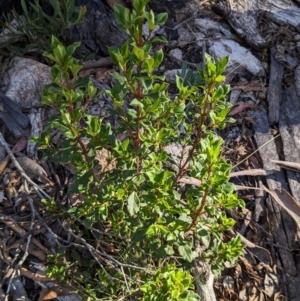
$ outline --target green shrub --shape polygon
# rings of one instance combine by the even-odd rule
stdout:
[[[74,234],[83,231],[85,240],[77,239],[95,255],[90,261],[85,253],[78,250],[72,255],[74,260],[72,276],[90,298],[105,300],[167,300],[198,300],[198,296],[194,291],[191,264],[194,260],[205,260],[215,272],[221,271],[225,262],[234,263],[242,253],[242,246],[239,237],[224,242],[222,233],[234,226],[234,220],[227,217],[223,210],[244,205],[234,191],[234,185],[228,182],[228,178],[231,168],[221,156],[222,139],[217,136],[216,130],[225,128],[230,105],[225,99],[230,86],[223,86],[223,73],[228,62],[227,56],[217,62],[208,54],[203,68],[194,71],[192,80],[184,81],[185,74],[176,77],[177,96],[171,100],[168,94],[168,85],[156,71],[163,59],[163,50],[153,52],[152,46],[154,42],[165,42],[163,38],[143,36],[142,25],[147,20],[150,32],[157,26],[165,23],[167,15],[163,13],[156,15],[145,10],[148,0],[133,0],[133,11],[119,5],[115,5],[115,15],[122,29],[129,34],[128,40],[120,47],[109,47],[109,53],[119,71],[112,73],[115,83],[111,90],[105,91],[111,98],[113,103],[112,114],[118,118],[119,126],[113,131],[108,121],[88,114],[88,105],[97,93],[89,78],[77,75],[82,66],[72,56],[79,42],[66,48],[53,36],[51,46],[53,51],[44,55],[56,63],[52,68],[53,83],[45,87],[43,94],[43,102],[57,110],[59,114],[49,123],[39,141],[50,159],[59,163],[72,163],[76,170],[70,191],[84,195],[84,202],[59,214],[66,220]],[[65,138],[60,145],[53,146],[50,138],[52,129],[59,129]],[[53,260],[47,274],[63,273]],[[106,162],[100,166],[96,155],[104,151],[107,155]],[[114,250],[114,255],[102,251],[108,241]],[[195,250],[196,240],[204,249],[200,255]],[[192,179],[196,185],[183,184]],[[177,151],[177,155],[171,154],[172,149]],[[51,201],[49,209],[55,210]],[[183,72],[192,73],[186,68]]]
[[[21,16],[15,11],[12,12],[14,23],[6,17],[7,21],[2,28],[6,30],[6,37],[4,41],[0,42],[0,51],[7,55],[12,53],[21,56],[35,49],[40,51],[51,50],[51,36],[53,35],[62,40],[66,37],[66,31],[74,25],[80,23],[84,20],[86,13],[86,7],[75,7],[75,0],[66,0],[62,1],[58,0],[35,0],[27,5],[25,0],[21,0],[21,4],[23,9],[23,15]],[[45,13],[42,8],[41,2],[49,4],[54,13],[51,16]]]

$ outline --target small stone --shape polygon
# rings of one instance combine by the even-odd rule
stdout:
[[[165,77],[166,77],[166,81],[169,83],[175,83],[176,81],[176,76],[180,71],[181,73],[182,69],[172,69],[174,70],[169,70],[164,73]]]
[[[187,29],[183,27],[179,27],[178,30],[179,37],[178,42],[178,46],[182,48],[183,47],[187,44],[191,43],[195,38],[195,36]]]
[[[183,51],[178,48],[174,48],[176,49],[172,49],[169,53],[170,58],[172,61],[177,63],[182,61],[183,56],[182,52]]]
[[[18,57],[14,57],[11,64],[12,68],[8,70],[4,77],[2,84],[4,93],[13,100],[20,105],[21,108],[32,108],[36,106],[40,106],[40,102],[43,88],[46,84],[50,84],[52,80],[51,72],[51,68],[48,66],[31,59]]]
[[[217,60],[219,60],[225,56],[229,56],[230,58],[229,64],[228,64],[225,75],[233,72],[236,74],[243,74],[246,70],[254,76],[261,77],[265,77],[265,71],[262,65],[260,60],[259,60],[252,54],[250,50],[234,41],[225,39],[219,39],[221,40],[208,42],[209,46],[209,54],[213,56]]]
[[[196,44],[198,47],[202,47],[204,40],[205,42],[204,38],[205,40],[205,35],[203,33],[199,32],[195,32],[194,34],[196,39]]]
[[[149,27],[148,22],[147,22],[143,24],[143,34],[146,39],[149,35]],[[161,27],[157,25],[153,31],[151,33],[150,38],[152,38],[160,28]]]

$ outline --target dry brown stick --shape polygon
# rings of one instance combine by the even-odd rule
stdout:
[[[195,178],[191,177],[185,177],[183,178],[179,178],[177,181],[177,182],[190,185],[194,185],[200,187],[201,185],[201,181]]]
[[[185,184],[194,185],[198,187],[202,186],[201,185],[201,181],[195,178],[191,177],[187,178],[179,178],[177,182]],[[246,190],[250,189],[255,190],[263,190],[262,188],[246,186],[238,185],[233,185],[235,186],[235,190]]]
[[[21,267],[20,270],[20,274],[25,277],[31,279],[35,281],[45,282],[56,281],[56,279],[55,278],[51,278],[41,274],[37,272],[38,273],[34,273],[30,271],[23,267]]]
[[[107,58],[102,58],[96,61],[89,61],[83,62],[83,69],[88,69],[100,67],[104,67],[113,65],[113,62],[111,58],[109,57],[105,57]]]
[[[232,177],[245,176],[267,176],[268,174],[268,172],[263,169],[249,169],[247,170],[243,170],[236,172],[234,172],[230,173],[229,177],[232,178]]]
[[[298,163],[286,161],[276,160],[272,160],[271,158],[271,162],[272,162],[280,167],[290,170],[291,170],[295,172],[300,172],[300,164]]]

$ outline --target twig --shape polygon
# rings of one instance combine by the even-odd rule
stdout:
[[[51,171],[56,183],[59,188],[59,190],[61,190],[63,186],[60,180],[58,175],[57,174],[54,168],[52,163],[50,161],[49,166]]]
[[[96,252],[99,253],[94,247],[89,244],[82,238],[73,233],[72,230],[69,229],[62,225],[62,224],[60,221],[61,226],[69,233],[75,238],[79,240],[83,243],[95,260],[104,272],[109,279],[113,281],[118,281],[124,283],[124,282],[116,278],[111,276],[106,270],[99,260],[98,258],[95,254]]]
[[[25,261],[28,255],[28,251],[31,241],[32,235],[30,234],[27,239],[27,241],[25,251],[22,257],[18,263],[17,264],[13,271],[12,276],[11,274],[10,278],[6,292],[5,301],[8,301],[9,296],[9,292],[10,292],[13,280],[18,272],[18,271]]]
[[[100,67],[104,67],[113,65],[113,62],[111,58],[109,57],[105,57],[107,58],[102,58],[96,61],[87,61],[82,64],[83,65],[83,69],[88,69]]]
[[[101,252],[93,247],[93,246],[89,244],[86,240],[81,237],[80,237],[74,233],[73,232],[73,231],[67,228],[60,222],[61,226],[62,227],[75,238],[83,243],[89,250],[91,253],[91,251],[96,253],[105,258],[109,259],[118,266],[122,267],[135,269],[142,270],[149,274],[153,275],[154,273],[146,268],[141,267],[129,264],[125,264],[120,262],[112,256],[103,252]]]
[[[171,29],[176,30],[186,23],[190,21],[191,20],[196,18],[196,15],[193,15],[193,16],[184,20],[175,26],[175,27],[169,29]],[[169,27],[164,26],[167,28]]]
[[[234,172],[230,173],[229,177],[232,178],[232,177],[245,176],[267,176],[268,174],[268,172],[266,170],[262,169],[251,169],[247,170],[243,170],[236,172]]]
[[[34,219],[35,221],[35,217],[37,214],[37,212],[33,203],[33,199],[31,197],[29,193],[28,184],[27,186],[27,182],[25,179],[23,182],[25,193],[26,191],[28,201],[31,209],[31,215],[32,215],[31,219],[32,223],[31,222],[30,230],[32,230]]]
[[[283,249],[287,251],[292,253],[294,251],[289,248],[284,246],[282,246],[282,245],[269,242],[263,242],[267,245],[271,245],[273,247]]]
[[[280,134],[277,135],[269,140],[263,144],[253,152],[241,161],[234,166],[232,167],[234,168],[236,167],[245,161],[257,152],[267,144],[274,140],[280,136]]]
[[[122,266],[121,265],[121,269],[122,273],[126,286],[127,289],[130,294],[129,284],[128,286],[128,284],[125,273],[124,274],[124,270]]]
[[[185,62],[189,65],[197,69],[199,67],[198,64],[193,63],[180,59],[176,58],[177,61],[181,63]],[[168,54],[164,54],[168,57],[172,57],[172,56]]]
[[[299,163],[286,161],[276,160],[271,159],[271,163],[272,162],[282,168],[283,168],[296,172],[300,172],[300,165]]]

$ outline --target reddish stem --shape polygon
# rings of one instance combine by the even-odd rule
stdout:
[[[201,120],[199,124],[198,124],[196,137],[187,157],[184,163],[180,166],[179,171],[173,183],[177,183],[178,180],[184,175],[187,170],[186,168],[191,159],[194,154],[195,150],[199,143],[202,137],[202,133],[201,130],[204,123],[208,114],[207,109],[209,100],[207,96],[211,94],[213,87],[213,82],[209,84],[208,92],[207,92],[203,107],[204,109],[203,113],[201,115]]]

